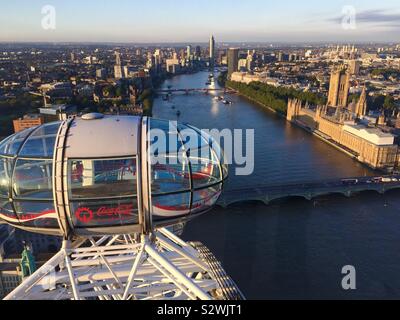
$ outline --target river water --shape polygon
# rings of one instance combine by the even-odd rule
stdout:
[[[189,223],[185,229],[184,238],[203,242],[211,249],[248,299],[315,299],[328,298],[337,299],[400,298],[400,211],[399,190],[385,194],[365,193],[348,198],[333,195],[319,198],[314,201],[294,199],[274,203],[268,206],[254,203],[245,203],[224,209],[217,208],[210,213]],[[214,95],[195,93],[189,95],[177,94],[168,102],[160,98],[155,99],[154,117],[186,122],[203,129],[255,129],[255,169],[253,174],[248,176],[236,176],[232,165],[226,190],[263,185],[287,184],[357,176],[368,176],[376,173],[301,129],[290,124],[275,114],[256,104],[236,95],[225,95],[234,105],[227,106],[213,99]],[[175,89],[204,87],[208,77],[207,71],[195,74],[178,76],[165,82],[164,87],[170,86]],[[350,264],[356,268],[357,290],[345,291],[342,287],[342,268]],[[182,113],[178,120],[177,109]]]

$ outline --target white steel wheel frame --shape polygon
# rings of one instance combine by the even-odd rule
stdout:
[[[4,299],[7,300],[83,300],[88,299],[115,300],[202,300],[223,299],[220,289],[216,280],[212,278],[207,264],[199,257],[199,253],[190,245],[184,242],[166,229],[160,229],[154,233],[152,237],[143,234],[139,242],[129,235],[111,236],[89,239],[91,246],[84,246],[85,239],[79,240],[75,243],[65,240],[62,249],[51,259]]]

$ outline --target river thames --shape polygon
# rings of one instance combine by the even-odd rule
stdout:
[[[337,195],[321,197],[310,201],[295,198],[272,203],[268,206],[257,203],[237,204],[226,209],[216,208],[212,212],[189,223],[184,231],[184,239],[202,241],[213,251],[248,299],[337,299],[400,298],[400,214],[399,191],[393,191],[383,195],[371,192],[359,194],[349,198]],[[258,185],[283,185],[348,177],[376,175],[373,171],[303,130],[288,123],[283,118],[244,98],[234,95],[225,96],[234,103],[230,106],[214,100],[215,94],[192,93],[188,95],[175,94],[170,101],[165,101],[160,97],[154,101],[153,117],[186,122],[203,129],[255,129],[255,170],[251,176],[235,176],[234,165],[230,169],[230,175],[224,191]],[[194,88],[203,88],[208,78],[207,71],[195,74],[178,76],[166,81],[162,87],[175,89]],[[357,273],[357,289],[353,291],[342,290],[342,268],[348,265],[355,266]]]

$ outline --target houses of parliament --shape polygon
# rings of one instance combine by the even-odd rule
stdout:
[[[312,106],[305,104],[298,100],[288,100],[287,120],[296,124],[312,132],[320,138],[356,159],[374,169],[378,169],[388,172],[393,172],[398,165],[400,159],[399,154],[399,146],[395,143],[396,135],[382,130],[386,123],[384,112],[376,119],[372,119],[367,116],[368,107],[367,104],[367,91],[365,85],[362,91],[360,98],[357,102],[353,101],[349,103],[349,95],[351,72],[343,66],[334,70],[331,75],[328,99],[328,103],[323,106]]]

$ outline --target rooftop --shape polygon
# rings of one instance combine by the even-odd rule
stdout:
[[[76,110],[76,106],[69,105],[63,104],[58,104],[56,105],[47,105],[46,107],[40,108],[39,107],[39,112],[42,114],[52,115],[56,115],[60,112],[75,112]]]
[[[386,133],[381,130],[377,128],[370,128],[360,124],[356,125],[347,124],[344,126],[344,130],[369,142],[379,146],[385,146],[394,145],[395,135],[388,133]]]
[[[41,117],[41,115],[39,114],[27,114],[22,117],[17,120],[33,120],[40,119]]]
[[[379,137],[385,138],[386,137],[394,137],[394,135],[389,133],[384,132],[381,130],[377,128],[366,127],[366,126],[358,124],[359,125],[348,125],[350,124],[346,125],[352,127],[355,129],[360,131],[364,130],[365,131],[369,134],[375,135]]]
[[[17,263],[12,263],[6,262],[4,263],[0,263],[0,272],[5,271],[16,271],[18,265],[19,267],[19,264]]]

